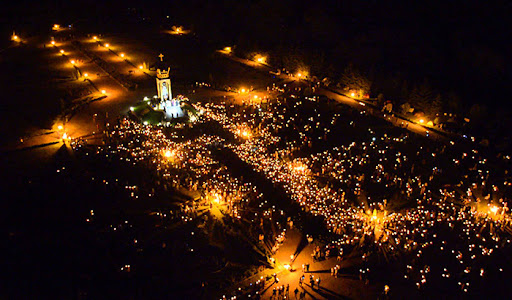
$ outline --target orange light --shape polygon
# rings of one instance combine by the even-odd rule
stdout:
[[[51,41],[51,44],[54,45],[55,45],[55,41]]]
[[[97,40],[97,36],[93,36],[93,39],[96,40]]]
[[[84,77],[88,78],[86,77],[88,77],[88,73],[84,73]]]
[[[125,54],[123,53],[121,53],[120,56],[124,58]]]
[[[223,49],[227,52],[231,52],[232,50],[232,48],[230,47],[226,47]]]
[[[107,48],[110,46],[107,42],[105,45],[106,49]]]
[[[64,50],[61,49],[60,52],[62,54],[64,54]]]
[[[75,60],[71,60],[70,63],[74,65],[75,64]]]
[[[352,92],[351,95],[351,97],[355,97],[355,93]]]
[[[101,90],[102,95],[103,94],[106,94],[106,90]]]
[[[140,64],[139,69],[141,69],[142,71],[143,68],[142,64],[141,66]]]

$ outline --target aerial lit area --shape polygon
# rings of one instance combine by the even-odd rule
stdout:
[[[1,101],[2,238],[3,242],[1,299],[475,299],[509,299],[512,270],[512,112],[507,106],[510,85],[505,79],[505,50],[511,43],[499,32],[511,24],[505,8],[483,4],[421,3],[398,4],[357,1],[192,1],[146,1],[98,2],[81,0],[70,2],[51,1],[31,6],[24,1],[7,5],[0,15],[5,25],[0,43]]]

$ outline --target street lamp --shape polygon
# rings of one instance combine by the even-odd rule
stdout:
[[[105,44],[105,48],[109,48],[110,45],[107,43]]]
[[[126,56],[124,55],[126,54],[122,53],[119,55],[123,58]]]
[[[171,150],[167,150],[164,152],[164,156],[168,159],[169,159],[173,156],[173,152]]]
[[[224,50],[225,51],[229,53],[233,50],[232,49],[231,47],[225,47]]]
[[[266,58],[262,56],[261,56],[257,58],[257,62],[263,64],[266,62]]]
[[[102,95],[103,94],[106,94],[106,90],[101,90]]]

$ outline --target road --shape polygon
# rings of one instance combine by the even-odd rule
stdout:
[[[234,286],[234,289],[254,283],[263,276],[271,275],[275,272],[279,281],[276,283],[273,278],[266,282],[262,295],[262,299],[272,299],[274,288],[289,285],[289,297],[286,299],[299,299],[300,292],[305,292],[305,299],[375,299],[383,289],[385,283],[379,282],[368,282],[368,284],[359,279],[358,275],[353,274],[353,268],[360,265],[361,261],[360,257],[346,257],[341,261],[337,261],[337,257],[331,257],[321,261],[317,261],[313,260],[312,255],[316,246],[323,246],[320,242],[313,240],[313,243],[308,243],[306,237],[298,230],[294,228],[287,228],[286,239],[273,256],[276,260],[276,265],[274,269],[267,269]],[[331,275],[331,269],[337,265],[340,265],[340,274],[337,278]],[[319,278],[321,283],[319,289],[317,283],[312,287],[309,282],[310,275],[312,275],[315,281]],[[301,265],[310,264],[309,272],[303,270]],[[304,283],[300,286],[299,279],[303,274],[305,278]],[[292,268],[288,270],[283,266],[291,264]],[[294,292],[297,288],[299,292],[296,298]],[[295,255],[292,262],[290,255]]]
[[[38,148],[45,149],[45,157],[49,157],[63,145],[62,138],[64,133],[71,138],[85,138],[91,143],[100,142],[96,135],[102,132],[106,122],[112,121],[119,115],[128,111],[130,106],[139,101],[145,96],[153,96],[156,92],[153,80],[139,70],[135,69],[115,54],[98,45],[92,38],[78,37],[81,43],[110,64],[121,73],[133,70],[133,75],[138,81],[143,83],[140,88],[135,91],[129,91],[121,85],[93,61],[72,45],[71,41],[56,42],[53,46],[49,41],[46,45],[40,44],[28,44],[32,47],[47,47],[55,50],[48,58],[50,68],[71,74],[76,66],[83,74],[87,74],[87,78],[91,83],[90,89],[95,92],[89,96],[101,99],[81,106],[68,116],[68,122],[63,119],[54,120],[54,126],[49,130],[36,130],[14,142],[3,146],[1,151],[7,153]],[[132,53],[131,48],[118,44],[114,49],[128,53]],[[85,76],[76,80],[71,86],[84,86]],[[138,59],[132,54],[131,59]],[[138,48],[132,43],[130,47]]]
[[[315,94],[325,96],[338,102],[355,108],[359,110],[364,110],[370,112],[374,115],[383,119],[393,124],[393,125],[405,128],[410,131],[436,140],[442,140],[447,139],[447,134],[440,134],[429,128],[408,120],[397,118],[389,114],[383,114],[379,111],[371,107],[362,101],[342,95],[341,93],[337,93],[323,87],[318,87]],[[218,50],[217,52],[222,54],[231,60],[253,68],[259,71],[271,74],[285,81],[290,81],[305,80],[296,77],[296,76],[282,73],[278,75],[269,72],[274,70],[268,65],[259,63],[251,60],[238,57],[235,56],[230,53],[223,50]]]

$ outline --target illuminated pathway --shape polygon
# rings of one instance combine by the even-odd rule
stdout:
[[[445,139],[446,137],[435,132],[419,124],[409,121],[400,119],[397,124],[396,118],[391,119],[391,116],[385,117],[381,117],[396,126],[400,126],[403,124],[408,124],[406,129],[412,132],[435,139]],[[327,97],[360,110],[373,110],[373,108],[367,107],[363,102],[331,91],[322,87],[319,87],[316,93]],[[223,50],[219,50],[218,52],[231,60],[251,67],[261,71],[269,73],[272,69],[270,66],[253,61],[248,59],[244,59],[233,55]],[[302,80],[294,76],[281,73],[280,75],[274,75],[283,80],[288,81]],[[380,116],[378,110],[374,116]]]

